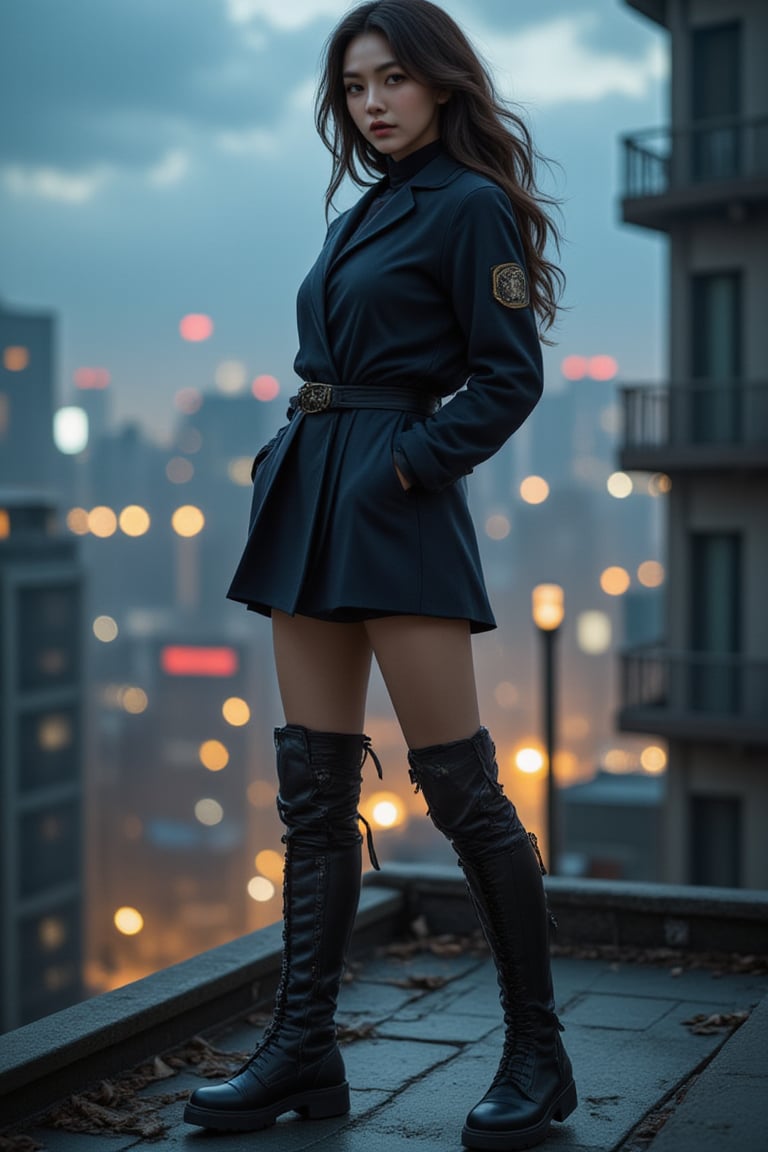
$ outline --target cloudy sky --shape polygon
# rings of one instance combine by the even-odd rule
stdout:
[[[68,400],[74,371],[81,366],[105,366],[111,373],[116,419],[138,418],[162,437],[172,425],[174,392],[183,386],[210,388],[221,360],[241,360],[251,378],[266,372],[280,378],[285,396],[294,388],[295,292],[324,237],[323,196],[329,169],[327,154],[313,132],[312,103],[320,49],[334,22],[349,6],[346,0],[1,0],[0,16],[0,298],[8,307],[56,313],[59,397]],[[668,61],[665,35],[615,0],[443,0],[493,69],[501,93],[523,106],[539,148],[556,163],[544,186],[562,198],[567,309],[556,333],[558,345],[545,353],[551,388],[557,387],[560,361],[566,354],[612,354],[626,380],[658,379],[664,364],[663,243],[656,235],[619,225],[620,134],[666,122]],[[183,343],[178,321],[189,311],[210,314],[215,334],[204,345]],[[347,187],[338,204],[346,208],[359,193]],[[275,424],[282,422],[283,400],[275,402]]]

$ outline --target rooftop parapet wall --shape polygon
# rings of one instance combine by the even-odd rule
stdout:
[[[5,1125],[26,1119],[85,1086],[126,1069],[207,1029],[271,1002],[280,975],[281,925],[273,925],[130,984],[72,1007],[0,1037],[0,1115]],[[768,893],[547,878],[549,904],[559,923],[558,945],[607,945],[649,949],[676,948],[685,953],[721,952],[748,954],[768,953]],[[472,932],[477,926],[461,875],[454,868],[387,865],[386,872],[368,874],[356,926],[354,945],[357,952],[405,934],[409,924],[422,918],[430,934]]]

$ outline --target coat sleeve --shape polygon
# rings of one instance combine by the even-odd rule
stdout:
[[[434,415],[400,432],[394,443],[394,459],[407,479],[430,491],[440,491],[496,452],[526,419],[543,391],[541,350],[534,313],[531,306],[522,246],[511,204],[501,188],[488,183],[469,192],[458,205],[445,236],[441,265],[442,280],[466,344],[468,375],[466,386]]]

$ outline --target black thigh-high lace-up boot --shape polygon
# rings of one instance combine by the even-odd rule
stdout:
[[[571,1064],[560,1038],[562,1027],[556,1015],[549,956],[548,915],[542,880],[543,868],[535,839],[527,833],[498,781],[495,748],[485,727],[469,739],[409,751],[411,780],[424,794],[432,822],[451,840],[467,880],[469,890],[496,965],[505,1023],[505,1041],[499,1067],[487,1094],[469,1113],[461,1137],[466,1148],[515,1150],[532,1147],[544,1140],[552,1120],[563,1121],[578,1105]]]
[[[296,1111],[306,1118],[317,1119],[344,1114],[349,1110],[349,1090],[333,1017],[359,898],[361,878],[361,841],[357,809],[360,793],[362,764],[369,751],[381,775],[380,766],[367,736],[317,732],[294,724],[275,731],[279,788],[277,807],[286,829],[283,898],[284,923],[282,968],[272,1021],[254,1054],[226,1083],[196,1089],[185,1108],[184,1120],[202,1127],[243,1131],[269,1127],[283,1112]]]

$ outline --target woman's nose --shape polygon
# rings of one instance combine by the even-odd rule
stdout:
[[[383,102],[379,87],[373,87],[368,89],[366,100],[366,111],[370,112],[375,111],[380,111],[383,107]]]

